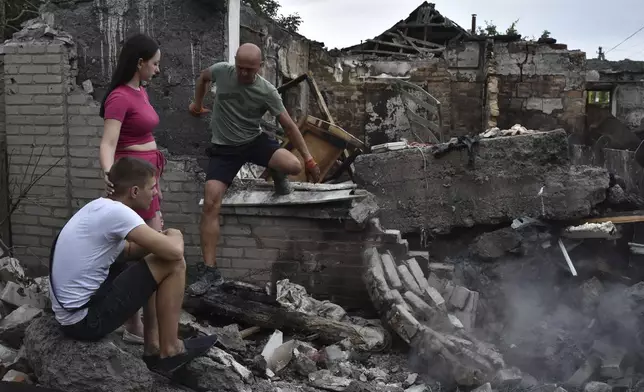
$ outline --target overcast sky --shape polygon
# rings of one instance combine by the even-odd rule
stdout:
[[[468,30],[471,25],[471,14],[477,13],[478,25],[484,25],[484,20],[493,21],[500,31],[504,31],[514,20],[519,19],[517,29],[521,35],[539,37],[546,28],[558,42],[567,44],[569,49],[580,49],[586,52],[588,58],[596,58],[598,46],[602,46],[608,60],[632,59],[644,61],[644,29],[614,50],[608,51],[644,25],[644,0],[613,0],[609,1],[585,0],[433,0],[439,12]],[[298,12],[304,20],[299,32],[312,40],[324,42],[328,48],[341,48],[357,44],[362,40],[375,37],[409,15],[424,0],[279,0],[284,14]]]

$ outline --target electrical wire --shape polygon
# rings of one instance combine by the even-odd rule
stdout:
[[[604,53],[606,54],[610,52],[618,47],[640,32],[640,31],[644,30],[644,26],[642,26],[642,27],[632,34],[615,46]]]

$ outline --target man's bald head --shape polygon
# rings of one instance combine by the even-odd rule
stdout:
[[[237,51],[236,56],[236,60],[253,61],[261,63],[262,54],[261,50],[257,45],[250,43],[245,43],[240,46]]]
[[[238,81],[243,84],[252,84],[255,80],[257,74],[261,68],[262,60],[262,54],[261,50],[258,46],[251,43],[245,43],[239,47],[236,53],[235,60],[236,69],[237,71]]]

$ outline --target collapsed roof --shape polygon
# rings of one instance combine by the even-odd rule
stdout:
[[[436,10],[435,4],[425,1],[404,20],[400,21],[383,33],[375,38],[367,40],[360,44],[343,49],[341,51],[351,54],[367,54],[381,56],[399,55],[404,57],[428,55],[438,55],[444,50],[447,43],[453,40],[457,40],[471,36],[469,32]]]

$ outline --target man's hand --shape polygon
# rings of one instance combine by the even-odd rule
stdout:
[[[194,101],[189,106],[189,110],[190,114],[196,117],[198,117],[202,115],[210,112],[210,110],[201,106],[199,109]]]
[[[308,180],[314,183],[318,183],[320,180],[321,173],[318,165],[313,158],[314,157],[309,157],[305,162],[305,169],[307,176],[307,180]]]
[[[182,237],[183,237],[182,232],[176,229],[170,228],[169,229],[163,230],[161,233],[167,236]]]

